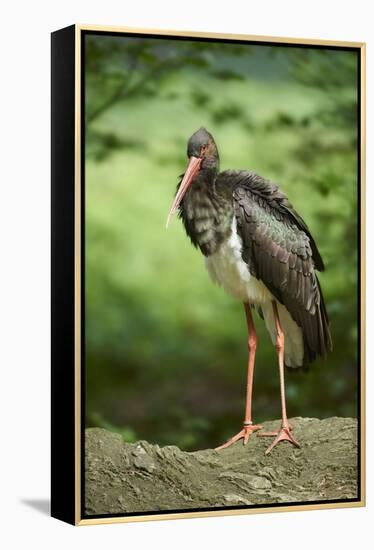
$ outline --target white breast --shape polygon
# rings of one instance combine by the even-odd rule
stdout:
[[[223,287],[226,292],[235,298],[245,302],[260,305],[274,299],[269,291],[262,282],[251,275],[247,265],[242,258],[242,241],[237,231],[236,220],[234,216],[232,223],[230,236],[220,247],[216,253],[206,258],[206,266],[212,280],[216,283]]]
[[[250,274],[247,264],[242,260],[242,241],[237,231],[236,220],[234,216],[229,238],[223,243],[215,254],[205,258],[206,266],[212,281],[223,287],[226,292],[235,298],[243,302],[247,302],[261,307],[267,329],[274,344],[276,339],[274,317],[271,302],[276,299],[262,282]],[[302,330],[296,323],[283,305],[277,302],[281,325],[285,334],[285,359],[288,366],[296,367],[302,365],[304,352]]]

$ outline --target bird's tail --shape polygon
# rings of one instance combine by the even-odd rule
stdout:
[[[307,366],[319,356],[326,357],[328,352],[332,350],[332,341],[328,316],[321,289],[318,279],[316,276],[319,294],[319,302],[315,308],[314,315],[301,308],[297,304],[287,303],[286,307],[277,301],[280,322],[285,336],[285,362],[286,366],[294,368]],[[263,317],[268,331],[274,345],[276,337],[274,316],[271,303],[262,306]]]
[[[286,366],[295,368],[303,366],[304,362],[304,347],[302,330],[291,317],[285,306],[277,302],[277,306],[279,315],[280,322],[285,338],[285,362]],[[261,306],[262,312],[266,327],[275,346],[276,340],[276,335],[275,322],[273,308],[271,303],[266,304]]]
[[[314,316],[312,316],[312,321],[308,320],[305,329],[303,328],[306,352],[308,362],[312,362],[319,356],[326,357],[328,352],[332,350],[332,341],[329,320],[322,292],[318,278],[316,276],[320,300]],[[308,325],[312,324],[312,330],[311,332]]]

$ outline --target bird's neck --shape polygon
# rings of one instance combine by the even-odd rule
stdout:
[[[190,187],[187,191],[180,205],[180,215],[183,221],[186,231],[194,245],[200,248],[204,255],[208,256],[216,252],[223,241],[229,236],[233,213],[232,197],[216,187],[217,171],[216,167],[208,167],[204,166],[200,171],[198,175],[193,181]]]
[[[206,156],[203,161],[200,170],[200,176],[208,182],[213,182],[217,175],[219,171],[219,156]]]
[[[214,167],[213,166],[211,167],[203,167],[200,171],[198,176],[198,180],[200,184],[204,184],[208,186],[213,185],[216,178],[218,174],[218,170]]]

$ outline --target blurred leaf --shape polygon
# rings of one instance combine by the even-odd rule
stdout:
[[[227,81],[231,80],[242,81],[244,80],[244,76],[238,72],[235,72],[231,70],[225,69],[217,71],[215,71],[211,72],[212,76],[220,80]]]
[[[229,105],[223,105],[211,111],[211,116],[213,121],[217,124],[223,124],[229,121],[236,120],[240,118],[244,118],[244,114],[243,109],[240,105],[233,104]]]
[[[105,161],[112,152],[130,149],[144,149],[145,145],[144,141],[130,138],[123,138],[112,132],[108,131],[88,131],[86,139],[86,158],[92,158],[99,162]]]
[[[192,99],[193,104],[197,107],[203,108],[204,107],[208,104],[210,100],[210,96],[208,94],[201,90],[197,89],[192,89],[190,93],[191,101]]]

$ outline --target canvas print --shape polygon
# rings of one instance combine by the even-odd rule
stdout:
[[[222,511],[304,504],[355,502],[360,499],[360,285],[360,56],[356,48],[86,31],[82,35],[84,218],[83,464],[82,511],[85,518],[196,511]]]

